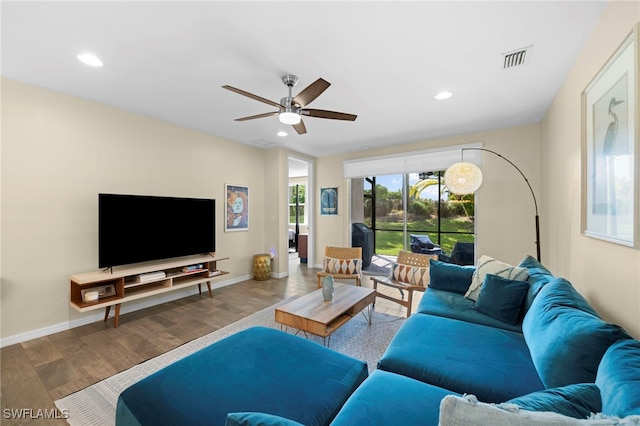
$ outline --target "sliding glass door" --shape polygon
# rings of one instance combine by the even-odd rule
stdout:
[[[372,229],[374,237],[374,253],[382,255],[396,255],[401,250],[411,250],[411,235],[428,235],[431,241],[439,246],[446,254],[450,254],[457,242],[474,242],[475,225],[474,220],[474,204],[473,195],[459,196],[449,193],[444,182],[444,171],[373,176],[365,178],[363,191],[364,223]]]

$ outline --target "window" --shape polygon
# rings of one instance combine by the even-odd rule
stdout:
[[[399,250],[410,250],[410,235],[428,235],[432,242],[440,246],[446,254],[450,254],[456,242],[474,242],[475,227],[474,218],[474,194],[462,196],[449,193],[444,182],[444,171],[384,175],[364,178],[364,222],[373,230],[375,253],[380,254],[397,255]]]
[[[305,202],[306,196],[306,184],[295,184],[289,186],[289,224],[295,225],[296,223],[306,225],[307,223],[307,215]]]

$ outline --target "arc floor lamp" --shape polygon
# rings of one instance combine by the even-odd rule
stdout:
[[[447,187],[452,193],[462,195],[475,193],[482,183],[482,172],[474,163],[464,162],[464,150],[474,150],[488,152],[493,154],[501,158],[513,166],[520,174],[524,179],[528,186],[534,201],[535,213],[535,223],[537,260],[541,262],[540,246],[539,216],[537,202],[534,192],[528,180],[521,170],[511,161],[500,154],[488,149],[482,148],[462,148],[462,161],[454,164],[448,168],[445,172],[444,180]]]

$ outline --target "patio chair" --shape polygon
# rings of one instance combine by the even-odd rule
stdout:
[[[407,308],[407,318],[411,315],[413,291],[425,291],[429,283],[429,273],[430,259],[438,260],[438,255],[432,254],[424,254],[405,251],[400,251],[396,261],[393,265],[389,277],[371,277],[373,284],[373,288],[376,292],[376,297],[384,298],[399,304]],[[390,295],[378,292],[378,285],[381,285],[398,289],[402,298],[396,298]],[[404,290],[407,290],[407,300],[404,300]]]
[[[317,273],[317,285],[320,289],[322,278],[331,275],[336,279],[354,279],[357,286],[361,286],[362,252],[362,247],[339,247],[325,246],[325,255],[323,265],[323,270]]]

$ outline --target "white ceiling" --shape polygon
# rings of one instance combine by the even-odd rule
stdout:
[[[323,156],[470,132],[540,122],[608,2],[604,1],[470,1],[356,2],[318,1],[276,2],[269,1],[129,2],[2,2],[2,76],[81,97],[249,145],[264,147],[280,146],[313,156]],[[221,88],[225,83],[277,102],[288,93],[280,78],[289,72],[300,77],[294,95],[320,77],[333,84],[308,107],[358,114],[356,122],[304,117],[308,133],[300,136],[290,127],[279,123],[277,116],[237,123],[233,119],[271,111],[275,108]],[[500,54],[534,45],[527,65],[503,71]],[[86,51],[96,53],[104,63],[103,68],[92,68],[80,63],[75,56]],[[446,101],[435,101],[434,95],[445,88],[455,95]],[[289,137],[276,137],[278,130],[287,130]]]

